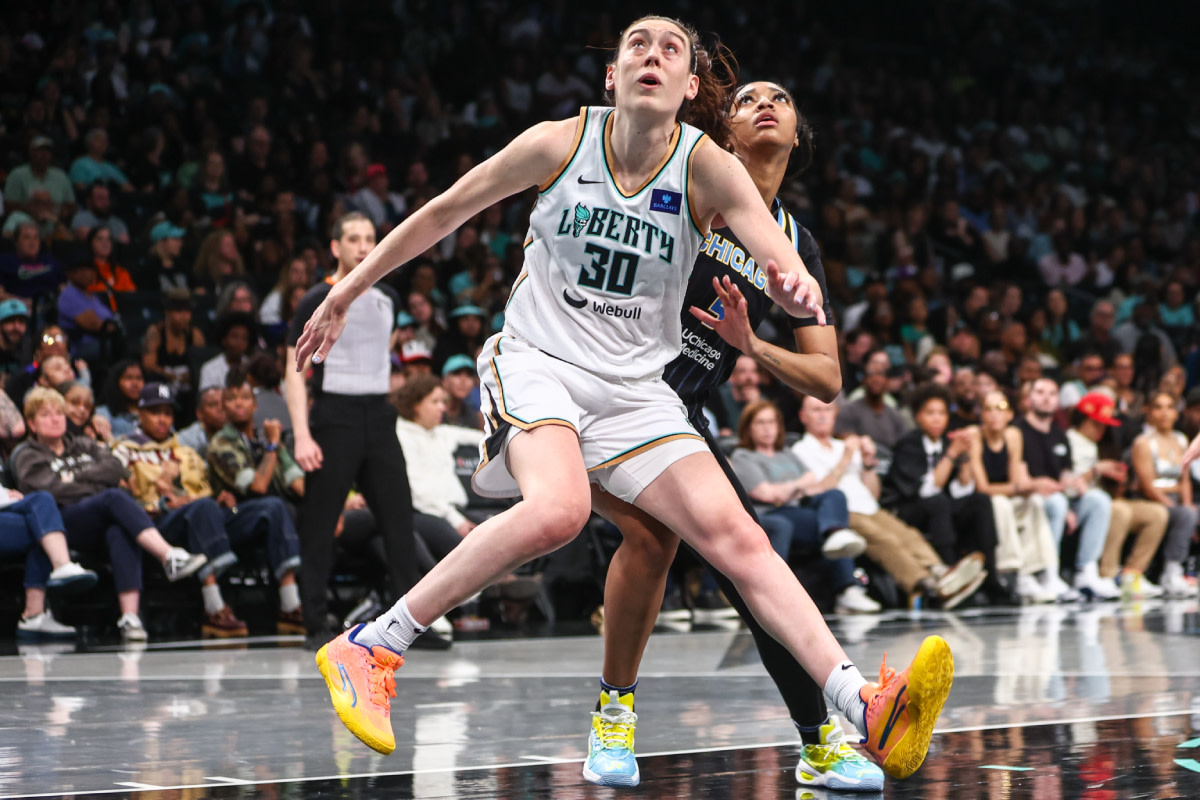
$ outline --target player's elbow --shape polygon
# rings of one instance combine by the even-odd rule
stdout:
[[[810,394],[824,403],[831,403],[838,397],[842,388],[842,376],[836,362],[831,360],[822,371],[821,380],[814,385]]]

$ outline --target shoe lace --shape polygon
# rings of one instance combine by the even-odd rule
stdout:
[[[600,720],[599,735],[603,749],[614,749],[621,748],[632,749],[635,726],[637,718],[636,713],[629,711],[615,713],[601,711],[593,713],[593,718]]]
[[[369,659],[370,669],[368,673],[369,697],[372,702],[388,710],[391,698],[396,696],[396,685],[394,675],[394,670],[403,663],[401,658],[390,653],[386,653]]]
[[[870,699],[870,705],[887,696],[886,688],[896,679],[897,674],[896,670],[888,667],[886,660],[886,652],[884,653],[880,668],[877,689],[872,695]]]

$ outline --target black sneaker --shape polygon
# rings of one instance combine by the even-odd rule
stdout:
[[[675,590],[665,594],[656,622],[655,627],[662,630],[685,632],[690,630],[692,621],[691,610],[684,604],[680,590]]]
[[[439,631],[429,628],[422,634],[416,637],[408,649],[445,650],[450,649],[453,643],[452,639]]]
[[[716,625],[725,626],[740,619],[737,612],[719,592],[715,591],[699,593],[694,600],[693,607],[693,624],[698,625]]]

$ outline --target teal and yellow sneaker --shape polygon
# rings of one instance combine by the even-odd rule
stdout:
[[[606,692],[601,691],[600,710],[592,713],[592,727],[589,737],[588,757],[583,766],[583,777],[591,783],[603,786],[630,787],[637,786],[640,781],[640,773],[634,753],[634,740],[637,718],[633,710],[634,698],[633,692],[622,695],[615,691]]]
[[[852,747],[845,738],[838,719],[832,715],[819,729],[821,744],[802,746],[800,761],[796,768],[796,779],[803,787],[822,787],[842,791],[881,792],[884,785],[884,774],[881,769]]]

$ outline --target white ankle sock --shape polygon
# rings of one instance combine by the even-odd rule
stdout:
[[[867,682],[851,661],[844,661],[831,672],[824,685],[824,692],[842,714],[865,735],[865,715],[866,705],[860,695],[860,690]]]
[[[214,583],[202,586],[202,597],[206,614],[215,614],[225,607],[225,603],[222,597],[218,583]]]
[[[281,611],[285,613],[290,613],[300,608],[301,603],[297,583],[292,583],[280,585],[279,591]]]
[[[363,627],[353,636],[355,642],[371,647],[381,645],[401,654],[408,649],[412,643],[426,628],[418,625],[407,608],[406,597],[401,597],[391,609]]]

